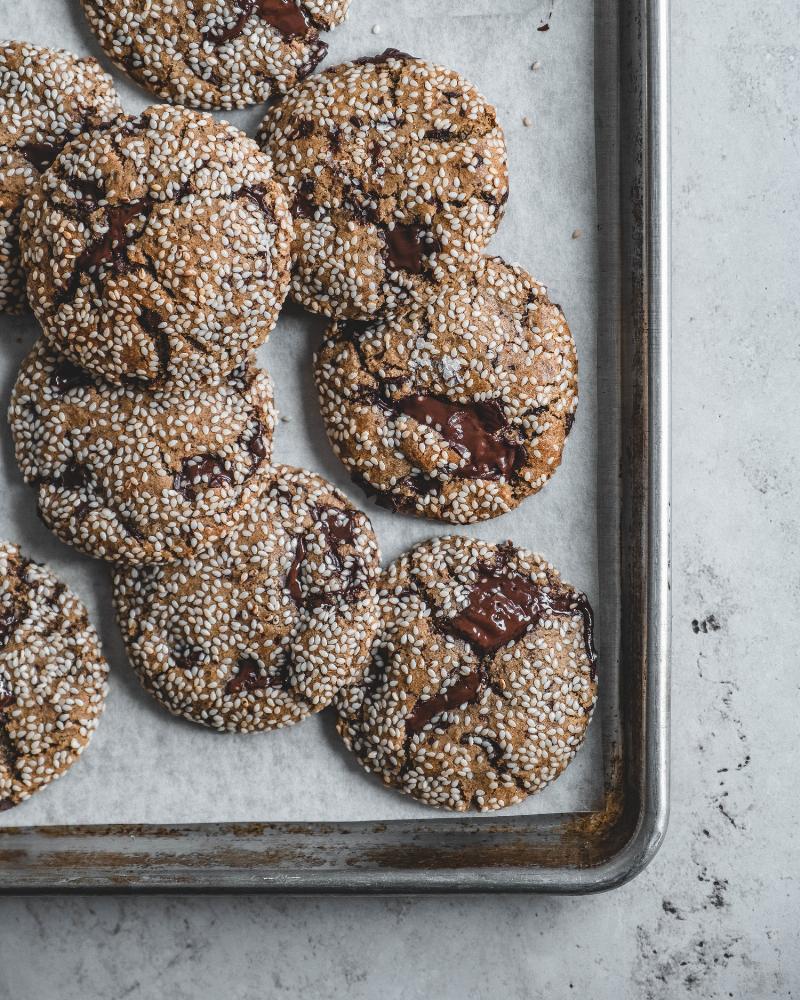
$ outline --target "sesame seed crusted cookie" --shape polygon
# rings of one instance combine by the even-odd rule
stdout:
[[[139,562],[179,559],[231,531],[247,505],[265,485],[275,419],[271,379],[250,359],[233,372],[187,388],[116,387],[85,371],[52,350],[42,337],[22,365],[12,395],[9,417],[18,463],[26,481],[37,488],[40,517],[63,541],[90,555],[112,561]]]
[[[86,15],[107,55],[136,81],[162,99],[201,109],[232,109],[266,101],[275,91],[282,92],[311,73],[327,53],[327,44],[319,38],[319,31],[328,30],[345,19],[350,0],[125,0],[82,0]]]
[[[295,222],[291,295],[310,311],[340,318],[370,318],[379,311],[397,309],[481,251],[497,228],[509,192],[505,141],[493,107],[458,73],[389,49],[381,55],[334,67],[300,84],[267,112],[256,138],[272,154],[277,175],[289,190]]]
[[[118,569],[114,581],[116,609],[130,658],[145,688],[172,712],[221,731],[271,730],[296,722],[326,706],[342,686],[358,679],[377,626],[374,581],[379,570],[379,549],[368,518],[326,481],[312,473],[283,466],[227,539],[184,563]]]
[[[0,810],[9,809],[64,773],[73,764],[89,742],[104,706],[107,690],[108,665],[102,655],[96,633],[80,600],[46,568],[23,557],[16,545],[0,541]]]
[[[314,364],[321,408],[332,447],[362,488],[389,509],[456,523],[474,522],[504,514],[542,487],[558,467],[577,404],[577,361],[573,339],[560,308],[549,301],[545,289],[520,268],[495,258],[482,258],[405,310],[369,323],[350,320],[332,323]]]
[[[270,159],[243,133],[202,113],[156,105],[135,118],[125,118],[110,128],[70,143],[33,188],[21,217],[21,244],[30,301],[47,337],[72,360],[114,382],[188,382],[233,370],[246,352],[264,342],[275,323],[288,287],[291,220],[284,192],[274,179]]]
[[[79,58],[62,50],[44,48],[23,42],[0,42],[0,312],[18,313],[26,306],[25,278],[21,267],[18,240],[19,217],[23,201],[30,188],[69,140],[117,117],[121,110],[112,80],[93,58]]]
[[[592,633],[592,612],[586,597],[561,581],[557,571],[543,559],[509,543],[499,546],[454,535],[420,544],[393,563],[379,581],[380,628],[372,648],[371,661],[361,681],[344,689],[336,699],[339,733],[364,766],[391,785],[428,804],[461,811],[473,808],[483,811],[506,807],[543,788],[564,770],[585,737],[596,695],[595,656]]]

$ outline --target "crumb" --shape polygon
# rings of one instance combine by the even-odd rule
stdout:
[[[372,28],[372,34],[377,35],[381,33],[381,26],[378,24],[374,24]]]
[[[701,632],[707,634],[710,632],[718,631],[723,627],[713,613],[701,620],[695,618],[691,623],[693,632],[697,634]]]
[[[532,127],[533,123],[532,119],[528,116],[524,116],[522,119],[523,126],[528,127]]]
[[[576,228],[572,233],[572,239],[575,240],[579,239],[583,235],[583,231],[579,228]]]
[[[281,422],[286,423],[291,422],[292,418],[288,415],[283,414],[280,418]]]
[[[546,32],[550,30],[550,26],[548,23],[544,23],[537,28],[537,31],[542,32]]]
[[[538,61],[534,61],[531,66],[531,70],[535,71],[539,71],[541,68],[541,63]]]

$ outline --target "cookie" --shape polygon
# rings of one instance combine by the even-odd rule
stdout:
[[[373,322],[343,321],[333,322],[315,361],[315,374],[322,412],[331,444],[357,483],[383,507],[455,523],[475,522],[504,514],[541,488],[558,467],[577,404],[577,361],[573,339],[560,308],[549,301],[546,290],[521,269],[496,258],[484,258],[474,267],[461,269],[449,282],[437,287],[418,304]]]
[[[380,311],[399,308],[481,250],[497,228],[508,194],[506,144],[493,107],[458,73],[389,49],[382,55],[334,67],[300,84],[266,113],[256,138],[272,154],[277,175],[291,195],[295,225],[291,295],[308,310],[339,318],[370,318]]]
[[[45,171],[68,141],[118,117],[122,112],[112,81],[94,59],[77,57],[62,50],[44,48],[23,42],[0,42],[0,313],[18,313],[26,306],[25,277],[21,267],[18,241],[19,217],[24,198],[41,173]]]
[[[585,596],[561,581],[557,571],[541,558],[509,543],[497,546],[463,537],[442,537],[415,547],[390,566],[379,582],[380,627],[363,680],[344,689],[337,699],[339,733],[366,769],[380,775],[384,782],[426,803],[459,811],[499,809],[522,800],[559,776],[583,741],[595,701],[596,682],[591,609]]]
[[[115,604],[129,656],[145,688],[172,712],[220,731],[248,732],[274,729],[297,722],[326,706],[342,686],[358,678],[377,626],[374,584],[379,568],[379,550],[368,518],[350,504],[346,497],[318,475],[284,466],[276,468],[272,482],[225,541],[185,562],[118,569],[114,580]]]
[[[23,557],[17,545],[0,541],[0,810],[9,809],[63,774],[76,761],[89,742],[104,707],[107,690],[108,665],[102,655],[96,633],[80,600],[46,568]]]
[[[270,159],[243,133],[204,114],[157,105],[106,130],[71,142],[33,188],[21,217],[21,244],[30,301],[48,339],[75,362],[115,383],[186,383],[231,371],[248,351],[263,343],[275,323],[288,286],[291,220],[283,190],[275,183]]]
[[[231,373],[187,388],[154,389],[112,386],[56,354],[41,337],[21,367],[12,395],[9,417],[18,463],[26,481],[37,488],[40,517],[61,539],[90,555],[112,561],[141,562],[181,559],[229,532],[265,483],[275,420],[271,379],[250,360]]]
[[[311,73],[327,53],[327,45],[318,35],[344,20],[351,0],[199,0],[82,0],[90,24],[108,57],[140,84],[163,100],[201,109],[232,109],[266,101],[276,92],[282,92]]]

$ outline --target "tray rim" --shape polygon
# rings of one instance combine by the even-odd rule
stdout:
[[[506,820],[437,819],[386,823],[288,824],[202,824],[183,826],[12,827],[0,829],[0,894],[59,892],[213,892],[350,893],[531,892],[584,893],[614,889],[638,875],[655,856],[666,834],[669,805],[670,508],[670,356],[669,0],[620,0],[636,36],[640,97],[642,330],[647,361],[644,489],[647,505],[642,557],[646,567],[641,673],[642,695],[638,761],[635,749],[628,748],[628,770],[608,786],[604,806],[598,813],[535,816]],[[576,842],[569,864],[541,852],[546,862],[525,864],[521,838],[535,826],[542,837]],[[388,841],[363,868],[359,863],[376,836]],[[444,832],[453,840],[437,854],[435,842]],[[341,858],[330,865],[325,850],[341,850]],[[491,849],[499,850],[499,863],[488,856]]]

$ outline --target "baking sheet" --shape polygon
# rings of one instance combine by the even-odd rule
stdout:
[[[387,562],[421,539],[454,530],[495,541],[510,538],[549,557],[571,583],[588,592],[596,613],[602,696],[585,745],[564,775],[545,791],[506,811],[515,815],[591,810],[603,800],[602,680],[615,674],[616,571],[605,555],[616,528],[616,466],[605,453],[615,414],[613,392],[598,393],[598,345],[612,339],[599,309],[602,298],[596,175],[592,2],[510,0],[353,0],[349,21],[329,35],[329,65],[391,46],[460,70],[496,105],[508,142],[512,186],[506,216],[489,250],[526,266],[563,307],[577,342],[580,366],[580,406],[560,470],[542,492],[513,513],[484,524],[455,529],[381,511],[352,485],[327,444],[311,375],[311,359],[325,322],[288,305],[260,357],[273,373],[281,415],[274,450],[274,460],[312,468],[345,490],[371,517]],[[108,568],[72,551],[48,533],[35,516],[35,493],[24,485],[16,468],[7,427],[0,428],[0,536],[20,543],[29,556],[48,563],[86,602],[113,670],[107,709],[89,749],[67,775],[14,810],[0,815],[0,825],[373,820],[445,816],[383,786],[377,778],[365,774],[338,741],[330,711],[280,733],[224,736],[169,715],[143,692],[128,664],[112,613]],[[78,0],[40,0],[35,6],[0,0],[0,35],[95,55],[108,65],[85,24]],[[5,410],[18,366],[38,334],[32,317],[0,319],[0,401]],[[146,94],[113,70],[126,109],[134,113],[152,102]],[[262,113],[258,108],[220,115],[252,133]]]

